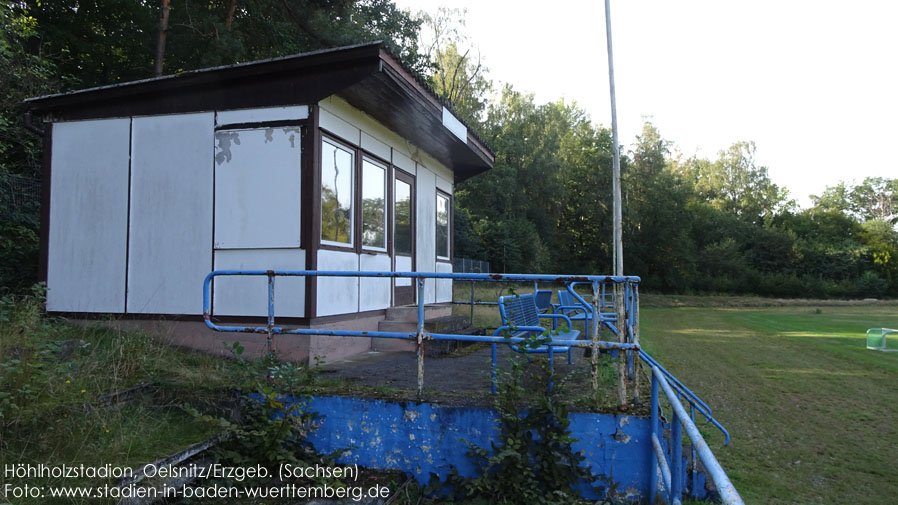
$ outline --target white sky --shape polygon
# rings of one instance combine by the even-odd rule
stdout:
[[[786,187],[801,206],[809,205],[808,194],[820,194],[826,186],[871,176],[898,177],[898,158],[892,150],[898,131],[898,2],[883,0],[855,0],[851,2],[789,0],[715,1],[612,0],[612,24],[620,142],[629,147],[641,129],[643,116],[650,116],[664,138],[674,141],[684,154],[716,158],[717,151],[743,139],[756,141],[758,162],[767,166],[773,182]],[[611,127],[603,1],[394,0],[399,8],[435,12],[438,5],[467,9],[465,33],[476,43],[495,83],[510,82],[517,90],[534,93],[538,104],[563,98],[586,108],[595,123]]]

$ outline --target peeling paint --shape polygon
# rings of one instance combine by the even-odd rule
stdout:
[[[231,145],[240,145],[239,133],[235,132],[220,131],[215,133],[215,138],[218,144],[217,149],[218,152],[215,155],[215,160],[218,165],[220,165],[225,162],[229,162],[232,160]]]
[[[324,415],[322,427],[309,434],[309,440],[317,450],[327,453],[337,451],[351,444],[354,449],[352,456],[340,459],[340,464],[365,463],[374,468],[399,469],[416,477],[421,484],[427,484],[432,473],[444,481],[453,467],[462,477],[472,477],[476,469],[466,455],[467,447],[471,444],[488,449],[498,443],[498,414],[489,408],[453,407],[424,403],[412,404],[338,397],[317,397],[310,401],[309,408]],[[651,452],[644,447],[650,428],[650,420],[642,417],[584,413],[570,413],[570,428],[576,441],[572,449],[582,455],[596,474],[611,475],[618,486],[617,498],[638,503],[647,491]],[[350,433],[349,426],[357,428],[364,423],[361,432]],[[384,427],[383,436],[374,435],[377,426]],[[601,498],[593,496],[584,487],[584,497],[591,499]],[[341,432],[344,440],[338,440]],[[364,440],[364,447],[358,439]]]
[[[273,128],[266,128],[265,133],[265,143],[268,143],[273,142],[273,132],[274,132]]]
[[[613,437],[616,441],[621,442],[625,444],[629,443],[631,439],[632,438],[621,430],[619,428],[615,433]]]

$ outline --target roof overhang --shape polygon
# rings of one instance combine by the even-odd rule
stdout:
[[[410,141],[454,171],[456,183],[492,168],[495,157],[485,144],[445,108],[436,95],[377,42],[222,67],[185,72],[173,75],[28,99],[24,102],[27,110],[43,116],[48,122],[263,107],[317,103],[328,96],[337,95]]]

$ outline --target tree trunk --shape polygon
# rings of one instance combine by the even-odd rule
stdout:
[[[237,0],[231,0],[226,16],[224,24],[226,29],[230,29],[232,23],[236,8]]]
[[[161,0],[161,14],[157,41],[155,63],[155,74],[157,77],[162,75],[166,40],[170,9],[170,0]]]

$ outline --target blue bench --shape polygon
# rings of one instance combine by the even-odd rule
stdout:
[[[509,342],[508,346],[516,352],[527,353],[548,353],[550,373],[554,374],[553,367],[553,355],[557,352],[568,352],[568,364],[573,364],[573,347],[558,345],[551,345],[551,339],[566,340],[577,340],[581,331],[573,329],[571,321],[567,316],[560,314],[540,314],[533,294],[511,295],[500,297],[498,302],[503,324],[494,332],[494,336],[506,336],[524,338],[535,336],[546,336],[550,343],[533,348]],[[540,325],[540,319],[553,319],[553,327],[557,326],[557,320],[564,320],[568,326],[566,331],[555,330],[551,331]],[[493,393],[496,389],[497,344],[492,343]]]

